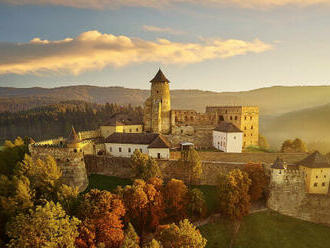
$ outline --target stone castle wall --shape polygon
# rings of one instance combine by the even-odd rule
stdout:
[[[135,175],[130,166],[130,158],[122,158],[107,156],[100,156],[86,155],[85,157],[86,167],[89,174],[100,174],[110,176],[114,176],[122,178],[134,178]],[[216,185],[218,176],[221,173],[226,173],[233,169],[238,168],[242,168],[244,164],[220,163],[203,163],[203,173],[200,180],[195,184],[208,185]],[[178,160],[158,160],[158,163],[162,172],[163,178],[165,180],[169,180],[173,178],[179,179],[185,181],[187,184],[189,181],[189,176],[186,169],[183,166]]]
[[[84,155],[81,149],[77,149],[67,148],[56,145],[35,145],[31,144],[33,145],[29,145],[29,150],[33,159],[42,159],[50,155],[55,159],[62,172],[62,176],[61,179],[63,183],[72,186],[78,187],[79,191],[85,190],[88,185],[88,181],[86,169],[84,159]]]
[[[299,170],[272,170],[271,174],[270,193],[267,205],[270,208],[282,214],[308,221],[325,224],[330,224],[330,195],[311,194],[305,193],[305,188],[304,173]]]
[[[79,139],[80,138],[82,140],[94,139],[102,136],[101,135],[100,129],[97,129],[95,130],[82,131],[78,132]]]

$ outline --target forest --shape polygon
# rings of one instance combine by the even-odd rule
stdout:
[[[27,136],[32,138],[37,141],[68,135],[73,125],[77,131],[82,131],[95,129],[104,124],[116,113],[126,113],[136,120],[142,121],[142,107],[132,107],[131,105],[105,104],[88,103],[83,101],[66,101],[56,104],[52,104],[47,106],[37,107],[29,110],[16,112],[4,112],[0,113],[0,144],[7,140],[7,139],[12,140],[19,136],[23,137]]]

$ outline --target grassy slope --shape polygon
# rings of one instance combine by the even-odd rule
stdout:
[[[124,186],[132,183],[133,182],[129,179],[124,179],[116,177],[92,174],[92,175],[89,176],[89,184],[87,189],[86,190],[86,191],[90,191],[92,189],[107,190],[111,192],[113,192],[117,187],[118,186]]]
[[[330,228],[326,226],[311,223],[284,216],[271,211],[267,211],[249,215],[249,216],[244,219],[237,237],[236,243],[234,247],[239,248],[306,248],[310,247],[317,248],[325,248],[329,247],[330,241]],[[200,229],[203,235],[208,241],[207,248],[217,248],[228,247],[230,236],[227,224],[222,223],[204,225]]]

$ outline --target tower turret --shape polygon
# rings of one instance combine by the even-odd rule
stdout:
[[[160,133],[166,134],[171,131],[171,104],[170,99],[169,80],[165,76],[161,70],[159,70],[153,79],[150,81],[151,85],[151,96],[145,101],[144,117],[145,131]]]

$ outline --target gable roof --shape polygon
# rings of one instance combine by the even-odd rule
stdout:
[[[277,157],[277,158],[273,164],[271,166],[272,169],[285,169],[286,167],[286,163],[281,158]]]
[[[155,76],[150,82],[152,83],[161,82],[165,82],[169,83],[170,82],[165,76],[161,70],[160,68],[159,70]]]
[[[114,133],[105,139],[105,143],[129,144],[141,144],[148,145],[148,148],[170,148],[170,144],[166,139],[165,137],[160,134],[154,133]]]
[[[327,156],[323,155],[317,151],[315,151],[315,152],[311,154],[304,159],[296,163],[298,165],[300,165],[311,168],[330,168],[330,160]]]
[[[240,129],[233,124],[229,122],[221,121],[223,122],[220,122],[218,126],[213,130],[215,131],[226,132],[230,133],[228,132],[243,132]]]

